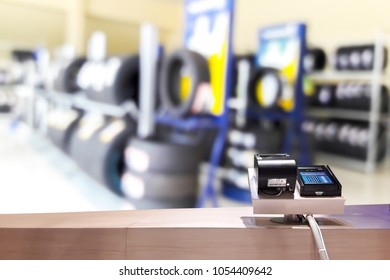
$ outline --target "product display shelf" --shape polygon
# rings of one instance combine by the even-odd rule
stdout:
[[[123,104],[117,105],[105,104],[100,102],[89,100],[82,92],[72,95],[67,94],[59,92],[39,90],[41,91],[37,91],[48,100],[54,104],[67,105],[79,109],[90,112],[101,113],[101,114],[115,117],[123,117],[128,114],[132,116],[136,117],[138,113],[136,106],[133,102],[124,102]]]
[[[333,118],[349,120],[363,121],[367,121],[368,120],[370,116],[370,112],[361,111],[357,110],[346,109],[324,108],[308,108],[306,111],[306,115],[311,117],[322,118]],[[389,114],[385,113],[380,113],[378,122],[379,121],[383,123],[383,122],[387,122],[389,119]]]
[[[356,72],[358,71],[348,71],[324,70],[326,71],[307,74],[306,76],[315,82],[335,82],[352,81],[356,81],[356,80],[364,82],[370,82],[379,77],[381,81],[389,82],[389,77],[385,73],[381,73],[379,76],[372,71]]]
[[[367,149],[367,159],[364,161],[342,156],[338,156],[337,162],[346,166],[366,172],[374,172],[379,164],[376,159],[376,148],[378,144],[378,123],[387,123],[387,131],[390,123],[389,113],[384,114],[380,110],[380,103],[381,85],[388,85],[389,77],[387,69],[390,68],[387,66],[384,70],[382,67],[382,62],[384,59],[384,46],[389,52],[390,36],[382,32],[377,32],[374,42],[374,56],[373,69],[370,71],[351,71],[329,70],[322,72],[305,75],[312,81],[324,83],[333,82],[369,82],[371,85],[372,98],[371,96],[371,109],[367,112],[363,112],[355,110],[326,108],[318,109],[307,109],[306,116],[310,117],[325,118],[334,118],[355,121],[368,121],[369,135]],[[385,134],[387,138],[388,133]]]

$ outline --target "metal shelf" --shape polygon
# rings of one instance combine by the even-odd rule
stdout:
[[[366,111],[362,111],[349,109],[344,109],[324,108],[310,108],[306,109],[306,115],[310,117],[325,118],[335,118],[351,120],[364,121],[369,121],[370,117],[370,112]],[[383,122],[388,121],[389,117],[389,113],[381,113],[379,116],[379,121]]]
[[[365,172],[372,172],[377,167],[376,154],[378,127],[378,122],[390,122],[389,114],[380,112],[380,91],[381,85],[389,83],[389,79],[386,71],[383,67],[384,53],[382,50],[385,45],[387,48],[390,41],[388,35],[378,30],[374,39],[374,54],[373,69],[366,71],[350,71],[328,70],[323,72],[308,74],[306,77],[316,82],[368,82],[371,84],[372,92],[370,111],[365,112],[354,110],[346,110],[321,108],[314,110],[310,108],[305,115],[323,118],[336,118],[363,121],[367,121],[369,129],[367,159],[363,161],[343,157],[339,157],[330,153],[327,157],[331,157],[332,162]]]
[[[60,92],[48,91],[40,89],[35,91],[49,100],[55,103],[67,106],[71,106],[76,108],[90,112],[99,113],[105,115],[120,118],[129,115],[136,119],[138,118],[138,110],[133,102],[129,101],[124,103],[120,105],[112,105],[90,100],[87,98],[83,92],[80,92],[72,94],[68,94]]]
[[[130,103],[124,103],[120,105],[110,105],[97,102],[89,100],[83,97],[80,97],[74,100],[73,106],[79,109],[81,109],[90,112],[100,113],[104,115],[120,118],[125,116],[130,113],[131,110],[129,108],[131,107]]]
[[[328,70],[328,71],[309,74],[304,75],[315,82],[331,82],[354,81],[360,81],[371,82],[378,79],[387,82],[388,80],[387,74],[383,73],[378,76],[378,74],[373,72],[372,70],[368,71],[338,71],[336,70],[332,71]]]

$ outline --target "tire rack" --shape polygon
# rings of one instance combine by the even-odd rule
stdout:
[[[265,110],[260,112],[246,109],[246,106],[240,97],[230,99],[228,103],[229,108],[237,111],[237,113],[244,116],[249,119],[260,120],[283,121],[290,122],[287,130],[286,131],[286,135],[282,145],[282,153],[291,153],[294,139],[294,137],[298,137],[300,152],[300,158],[297,159],[299,164],[311,164],[310,153],[308,146],[308,140],[301,128],[304,120],[304,114],[305,104],[304,95],[302,87],[302,75],[297,80],[294,90],[295,94],[295,108],[290,112],[284,112],[280,110],[269,111]]]
[[[194,117],[184,120],[180,120],[164,116],[156,115],[156,122],[162,124],[169,125],[179,129],[185,130],[218,129],[218,133],[214,142],[208,166],[207,179],[197,202],[197,207],[204,207],[207,199],[210,199],[214,207],[218,206],[216,193],[213,184],[214,178],[217,174],[218,165],[224,146],[227,130],[227,115],[220,118],[208,117]],[[38,96],[45,98],[49,104],[48,108],[52,105],[58,105],[70,108],[72,107],[86,111],[99,113],[107,116],[120,117],[128,115],[137,120],[138,113],[137,109],[132,102],[126,102],[120,105],[110,105],[88,100],[82,92],[70,95],[65,93],[49,91],[34,88],[33,92],[34,99]]]
[[[300,32],[300,45],[301,57],[299,63],[296,81],[293,88],[294,96],[294,107],[289,113],[281,110],[264,110],[260,111],[247,108],[247,101],[245,96],[249,96],[246,89],[240,94],[236,98],[232,98],[227,102],[230,109],[236,110],[239,115],[251,120],[260,120],[283,121],[289,123],[288,128],[286,130],[285,139],[283,140],[281,152],[284,153],[291,153],[293,149],[293,145],[294,139],[297,139],[299,144],[299,158],[296,159],[297,163],[302,165],[311,163],[311,159],[309,145],[306,133],[302,130],[302,126],[305,116],[304,117],[305,103],[305,96],[303,90],[303,58],[306,51],[306,25]]]
[[[387,130],[390,126],[390,122],[389,113],[383,115],[380,110],[380,95],[381,85],[387,83],[386,69],[382,70],[382,62],[384,57],[383,48],[390,44],[390,37],[379,31],[375,37],[374,66],[370,72],[360,71],[344,71],[330,70],[320,73],[305,75],[314,82],[333,82],[354,81],[371,82],[371,90],[372,98],[370,112],[364,112],[345,109],[335,109],[327,108],[319,109],[319,108],[307,110],[306,117],[325,118],[336,118],[348,120],[368,121],[369,133],[367,156],[366,161],[361,161],[356,159],[352,159],[344,156],[330,155],[321,152],[322,159],[333,159],[342,165],[347,166],[360,171],[373,172],[377,167],[375,147],[377,146],[378,123],[383,122],[387,122]],[[386,132],[387,137],[389,140],[389,131]]]

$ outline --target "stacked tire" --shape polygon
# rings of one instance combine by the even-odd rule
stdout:
[[[192,208],[196,206],[199,190],[199,171],[200,165],[205,159],[209,148],[209,144],[203,145],[205,138],[200,142],[190,129],[180,129],[172,125],[157,125],[155,133],[144,138],[132,138],[127,144],[125,151],[126,172],[122,175],[122,189],[124,194],[137,209],[186,208]],[[177,123],[195,115],[208,114],[209,104],[203,98],[211,94],[209,82],[210,78],[208,62],[201,54],[187,49],[180,49],[173,52],[164,59],[161,68],[159,86],[159,98],[161,102],[159,115],[163,118],[167,117]]]
[[[81,119],[70,142],[69,153],[79,166],[84,171],[98,182],[105,186],[118,195],[122,195],[121,185],[120,181],[124,170],[124,152],[126,144],[134,132],[135,126],[130,120],[117,118],[105,117],[98,115],[92,115],[90,114]]]
[[[204,148],[200,145],[188,144],[187,145],[158,140],[147,140],[134,138],[129,141],[125,150],[126,171],[122,177],[122,189],[124,194],[134,205],[136,209],[185,208],[190,208],[195,207],[198,194],[198,187],[199,167],[205,156]]]
[[[131,100],[135,101],[138,105],[139,83],[139,55],[130,55],[128,56],[114,56],[98,62],[88,61],[83,65],[77,78],[78,84],[84,91],[89,100],[114,105],[119,105],[126,101]]]
[[[307,104],[310,106],[314,107],[333,108],[335,107],[336,99],[336,91],[337,85],[335,84],[316,84],[314,87],[314,91],[311,95],[307,96]]]
[[[74,94],[80,91],[80,87],[77,83],[77,77],[82,67],[86,62],[86,58],[82,57],[77,58],[72,60],[55,66],[53,83],[52,85],[54,90],[57,92],[69,94]]]
[[[318,149],[322,151],[360,160],[366,160],[368,155],[369,135],[369,129],[367,123],[359,122],[324,121],[307,120],[304,124],[304,128],[307,133],[313,135]],[[385,157],[386,153],[386,135],[384,126],[380,125],[376,136],[378,145],[374,147],[375,151],[375,157],[378,162],[382,161]]]
[[[303,61],[303,66],[305,73],[311,73],[324,70],[326,66],[327,62],[327,57],[325,52],[322,48],[318,48],[314,47],[316,48],[309,48],[306,52]]]
[[[228,131],[224,162],[224,171],[222,181],[222,193],[224,197],[236,201],[246,203],[250,203],[251,201],[250,193],[248,188],[247,169],[253,166],[253,157],[255,153],[279,153],[281,150],[283,135],[283,127],[278,123],[270,122],[265,124],[252,123],[243,128],[233,127]]]
[[[332,108],[352,110],[367,111],[371,111],[372,91],[372,85],[367,83],[355,82],[342,82],[344,83],[332,84],[316,84],[313,95],[309,96],[307,100],[309,106],[315,107]],[[389,94],[387,86],[383,85],[379,88],[380,112],[384,113],[389,111]]]
[[[350,109],[365,111],[371,111],[372,93],[372,84],[356,83],[342,83],[337,86],[335,93],[335,108]],[[382,85],[379,90],[379,100],[380,106],[379,111],[384,113],[389,111],[389,94],[387,86]]]
[[[374,63],[375,45],[371,44],[367,44],[365,45],[343,46],[339,47],[336,51],[335,68],[341,71],[369,71],[374,69]],[[380,62],[383,69],[387,66],[387,48],[383,48],[383,60]]]
[[[109,114],[105,115],[104,112],[87,111],[75,128],[69,143],[69,154],[84,172],[101,184],[122,197],[121,181],[122,175],[125,169],[124,154],[125,148],[130,139],[135,135],[137,125],[135,119],[126,115],[122,117],[114,117]],[[129,56],[115,56],[107,58],[102,61],[85,61],[81,64],[79,64],[77,77],[74,76],[74,83],[83,91],[88,103],[91,101],[103,105],[122,105],[125,101],[130,101],[138,105],[139,95],[139,60],[138,55],[131,55]]]

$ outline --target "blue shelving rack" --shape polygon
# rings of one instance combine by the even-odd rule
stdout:
[[[204,5],[206,2],[202,0],[185,0],[184,11],[185,26],[184,37],[184,43],[185,47],[198,51],[197,47],[193,45],[193,38],[194,34],[199,34],[199,31],[204,31],[210,40],[213,40],[212,35],[216,33],[215,27],[220,25],[214,23],[226,20],[226,37],[222,43],[226,45],[225,76],[223,80],[223,87],[224,89],[222,101],[222,110],[216,114],[204,116],[192,116],[185,119],[177,119],[167,116],[157,114],[156,121],[161,124],[168,125],[175,128],[185,130],[199,130],[216,129],[218,132],[214,141],[210,155],[206,182],[203,187],[197,203],[197,207],[204,207],[207,201],[211,200],[212,206],[217,207],[218,205],[213,180],[222,155],[224,145],[229,124],[228,116],[227,101],[231,93],[232,87],[233,62],[232,43],[232,38],[234,6],[234,0],[224,0],[222,6],[220,1],[215,1],[215,6],[213,6],[213,1],[209,1]],[[201,30],[199,29],[206,18],[209,24],[210,30]],[[199,38],[199,44],[204,45],[209,42],[205,42],[203,38]]]
[[[303,58],[306,51],[306,24],[298,22],[296,23],[289,23],[270,26],[262,28],[259,32],[259,48],[256,57],[256,65],[259,67],[275,67],[275,65],[269,65],[270,61],[264,61],[263,58],[266,47],[272,44],[273,47],[278,44],[280,48],[287,48],[289,44],[293,44],[297,50],[298,57],[295,62],[295,74],[293,86],[294,100],[294,105],[291,111],[253,111],[248,110],[247,113],[248,118],[253,119],[277,120],[288,121],[289,125],[286,134],[282,148],[282,153],[291,153],[293,142],[296,136],[299,142],[300,156],[297,160],[298,164],[310,164],[310,155],[308,143],[306,136],[302,129],[302,124],[304,120],[305,116],[304,112],[305,108],[305,98],[303,90],[303,78],[304,74],[303,67]]]

